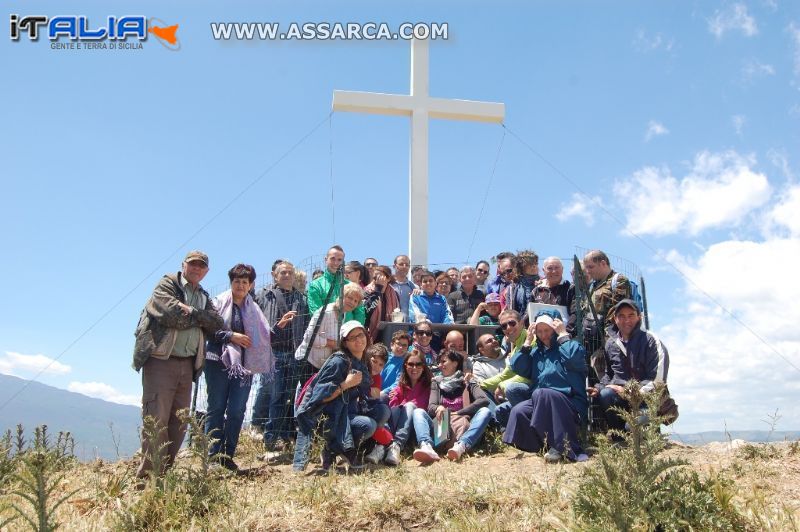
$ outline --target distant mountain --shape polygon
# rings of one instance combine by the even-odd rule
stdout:
[[[113,403],[11,376],[0,374],[0,406],[24,387],[22,391],[0,410],[0,429],[4,434],[7,429],[14,431],[20,422],[26,430],[26,438],[31,439],[34,426],[47,424],[49,433],[55,437],[59,431],[70,431],[75,440],[75,455],[82,460],[90,460],[98,456],[109,461],[131,456],[139,447],[138,429],[141,424],[141,408]]]
[[[735,430],[727,432],[719,431],[711,431],[689,434],[670,434],[670,439],[674,441],[697,446],[712,442],[726,442],[730,440],[738,439],[750,442],[768,442],[795,441],[800,439],[800,431],[772,431],[774,432],[759,430]]]

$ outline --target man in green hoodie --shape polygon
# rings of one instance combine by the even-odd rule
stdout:
[[[311,282],[308,289],[308,301],[309,313],[313,316],[316,311],[328,304],[336,301],[343,286],[349,283],[340,270],[345,258],[343,247],[334,244],[328,251],[325,258],[326,271],[319,277]],[[353,319],[358,321],[363,325],[367,316],[362,302],[347,319]],[[335,286],[331,293],[331,286]],[[330,298],[326,299],[330,291]]]

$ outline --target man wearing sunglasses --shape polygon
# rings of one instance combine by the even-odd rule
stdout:
[[[529,379],[518,375],[513,371],[508,363],[512,357],[523,345],[527,336],[524,324],[519,313],[513,310],[504,310],[499,317],[499,323],[504,335],[501,347],[501,355],[506,361],[506,366],[499,374],[483,381],[480,386],[486,393],[490,400],[498,406],[495,410],[495,418],[501,426],[505,426],[512,407],[521,402],[529,399],[532,392],[531,383]]]
[[[476,288],[480,290],[485,294],[487,293],[488,279],[490,271],[490,264],[486,261],[482,260],[477,263],[475,267],[476,283]]]
[[[515,256],[511,255],[498,260],[498,273],[494,280],[491,281],[488,286],[488,293],[496,293],[501,294],[510,285],[514,278],[514,273],[515,271],[513,265]]]

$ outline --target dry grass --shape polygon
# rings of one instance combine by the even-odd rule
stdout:
[[[219,471],[218,481],[226,484],[232,496],[225,506],[205,516],[183,516],[181,530],[332,530],[573,530],[570,502],[583,470],[595,462],[546,466],[540,457],[507,449],[490,456],[468,456],[459,464],[444,461],[425,467],[407,459],[397,468],[378,467],[359,474],[297,475],[291,471],[289,455],[278,463],[266,464],[258,460],[259,445],[243,435],[237,460],[241,467],[251,468],[250,475],[234,477]],[[787,442],[759,452],[672,445],[664,454],[684,459],[706,479],[718,474],[732,480],[733,488],[717,497],[737,507],[755,530],[797,530],[800,519],[800,453]],[[134,489],[135,460],[112,463],[100,462],[70,465],[61,487],[63,493],[80,490],[57,510],[56,520],[64,530],[106,530],[119,528],[119,516],[147,495]],[[189,466],[190,458],[178,465]],[[0,510],[0,521],[8,513]],[[22,526],[16,521],[10,529]]]

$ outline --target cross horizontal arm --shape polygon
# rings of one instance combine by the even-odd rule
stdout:
[[[505,112],[505,105],[501,103],[475,101],[437,98],[429,98],[428,103],[429,116],[432,118],[474,121],[496,123],[503,123]]]
[[[335,90],[333,97],[333,111],[358,112],[376,114],[406,116],[411,116],[413,109],[412,96],[404,95],[351,91],[345,91]]]

